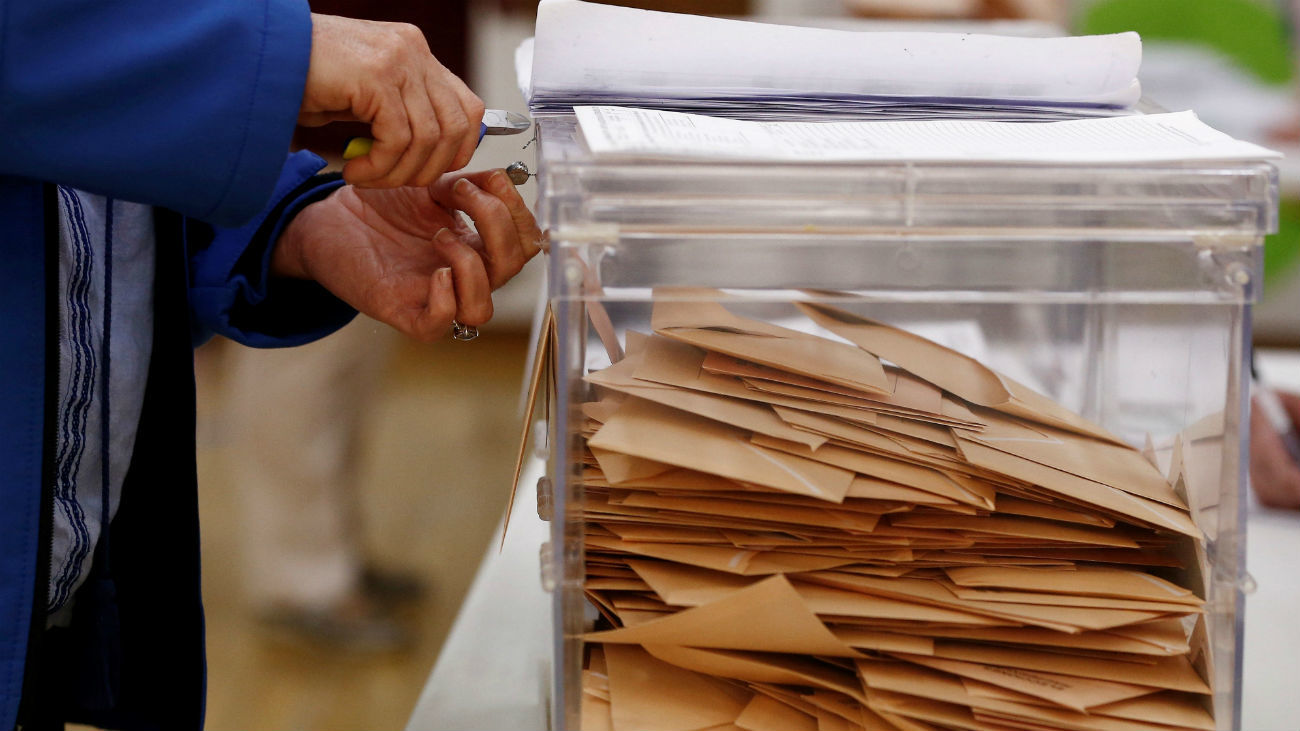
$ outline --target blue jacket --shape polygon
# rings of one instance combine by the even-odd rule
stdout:
[[[13,729],[24,690],[55,704],[73,720],[120,728],[194,729],[202,726],[204,679],[194,476],[192,343],[217,332],[257,346],[288,345],[318,337],[345,323],[353,312],[312,283],[268,281],[270,243],[296,209],[339,183],[312,178],[322,162],[311,154],[285,157],[306,78],[312,28],[305,0],[103,0],[0,0],[0,245],[5,263],[0,275],[0,496],[0,729]],[[79,599],[73,628],[57,644],[45,640],[43,611],[48,569],[40,565],[49,517],[47,400],[55,388],[57,348],[50,335],[57,316],[50,293],[57,262],[53,182],[158,207],[154,347],[137,445],[113,527],[108,590]]]

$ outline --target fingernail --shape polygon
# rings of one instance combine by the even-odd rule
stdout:
[[[489,184],[498,189],[507,189],[513,185],[504,170],[499,169],[492,172],[489,176]]]
[[[446,242],[455,240],[455,236],[449,229],[444,227],[437,231],[434,237],[435,240]]]
[[[466,178],[459,178],[453,185],[453,192],[460,195],[465,195],[469,193],[472,185]]]
[[[435,275],[436,285],[441,288],[445,289],[451,287],[451,281],[452,273],[450,267],[444,267],[436,270]]]

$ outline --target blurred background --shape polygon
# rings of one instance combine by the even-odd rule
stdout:
[[[217,340],[198,352],[200,482],[209,663],[208,724],[213,731],[403,729],[505,507],[520,426],[519,408],[530,325],[542,289],[545,263],[540,257],[496,296],[497,314],[477,341],[424,345],[404,340],[365,319],[316,345],[287,351],[257,352]],[[1145,40],[1141,80],[1148,98],[1170,110],[1195,109],[1205,121],[1227,133],[1290,153],[1281,168],[1281,231],[1267,242],[1265,303],[1257,311],[1257,343],[1278,346],[1300,345],[1300,119],[1295,84],[1295,8],[1283,0],[715,0],[710,2],[652,1],[609,4],[787,22],[901,28],[920,23],[950,29],[1041,35],[1139,30]],[[513,49],[532,32],[536,1],[311,0],[314,12],[414,23],[424,30],[434,54],[494,108],[525,111],[514,80]],[[525,137],[486,137],[470,168],[499,167],[519,159],[535,169],[535,154]],[[333,159],[356,129],[301,130],[295,142]],[[521,189],[531,205],[537,186],[531,182]]]

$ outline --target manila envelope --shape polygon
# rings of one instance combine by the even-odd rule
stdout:
[[[926,423],[912,419],[889,415],[881,414],[877,418],[873,428],[883,432],[902,434],[907,436],[932,442],[943,447],[956,448],[956,441],[951,428],[944,425]]]
[[[1186,509],[1186,504],[1180,499],[1162,473],[1133,448],[1082,436],[1075,433],[1039,424],[1031,428],[995,414],[985,412],[980,415],[989,426],[983,433],[962,433],[960,438],[976,441],[993,448],[1034,462],[1175,507]]]
[[[680,668],[653,657],[640,647],[611,645],[603,648],[609,679],[611,715],[614,731],[698,731],[734,721],[744,709],[752,696],[750,692],[718,679]],[[664,703],[664,697],[672,698],[672,703]]]
[[[717,352],[709,351],[701,367],[709,373],[774,382],[835,394],[859,398],[864,398],[868,392],[841,386],[783,370],[762,365]],[[886,372],[890,392],[892,392],[896,373],[891,373],[887,367]],[[869,392],[879,397],[886,397],[874,392]]]
[[[582,403],[581,408],[582,413],[590,419],[603,424],[618,408],[622,402],[622,398],[609,398],[598,401]]]
[[[795,430],[814,434],[834,440],[838,443],[847,442],[854,448],[860,448],[874,453],[892,455],[902,459],[924,464],[948,464],[959,458],[954,437],[952,448],[943,448],[931,442],[896,434],[888,435],[877,428],[860,425],[812,412],[774,405],[770,407],[780,419]],[[822,444],[808,444],[811,449],[817,450]],[[766,435],[784,439],[779,434]]]
[[[674,465],[610,451],[595,448],[590,450],[606,479],[612,485],[649,478],[676,468]]]
[[[849,389],[741,360],[715,352],[708,352],[701,366],[708,373],[731,376],[750,381],[763,381],[868,400],[904,411],[978,428],[982,423],[965,406],[945,408],[943,392],[931,384],[897,368],[887,367],[885,372],[890,385],[889,394],[878,394]],[[810,394],[807,398],[818,399]]]
[[[823,501],[806,496],[770,491],[750,490],[737,492],[733,491],[714,492],[702,491],[691,493],[657,490],[648,491],[663,496],[721,499],[830,510],[837,512],[865,513],[879,516],[887,513],[911,510],[912,506],[900,501],[888,501],[849,499],[847,495],[845,501],[837,505],[829,506]]]
[[[971,713],[971,705],[994,703],[994,701],[969,694],[959,679],[952,676],[900,662],[857,661],[858,675],[867,687],[868,707],[878,713],[899,715],[938,723],[947,728],[958,728],[973,731],[1001,731],[1004,727],[976,722]]]
[[[1156,649],[1158,654],[1185,654],[1190,652],[1190,638],[1181,620],[1176,618],[1169,618],[1110,630],[1109,632],[1126,639],[1144,643]]]
[[[851,671],[835,667],[812,658],[786,654],[719,650],[671,645],[649,644],[645,646],[647,652],[671,664],[705,674],[731,678],[751,683],[766,683],[817,687],[841,693],[862,702],[866,701],[861,684]]]
[[[858,410],[856,414],[873,414],[874,418],[863,422],[869,424],[876,423],[882,418],[910,421],[924,425],[961,428],[972,431],[982,430],[983,425],[970,410],[956,400],[943,396],[941,391],[929,384],[901,373],[896,380],[899,392],[906,393],[921,387],[932,390],[939,397],[937,401],[939,408],[933,411],[909,408],[867,398],[853,398],[833,395],[770,381],[742,378],[741,383],[750,390],[794,399],[796,403],[810,404],[807,408],[817,408],[817,404],[846,406]],[[855,414],[854,420],[860,420]]]
[[[1109,608],[1178,614],[1200,613],[1204,611],[1202,607],[1183,603],[1072,595],[1066,594],[973,589],[944,583],[944,587],[960,598],[980,601],[1007,602],[1061,606]]]
[[[619,486],[628,489],[646,489],[656,491],[698,491],[721,492],[745,492],[750,490],[737,482],[706,473],[675,467],[671,470],[654,476],[627,481]]]
[[[664,543],[623,541],[600,536],[588,536],[583,541],[589,550],[616,551],[681,563],[742,575],[762,575],[780,573],[823,570],[856,562],[856,559],[778,553],[774,551],[759,551],[712,545],[683,545]]]
[[[591,590],[620,591],[647,591],[651,588],[644,582],[638,579],[634,579],[610,577],[589,577],[584,583],[584,588]]]
[[[939,397],[936,401],[939,408],[933,411],[893,405],[882,396],[880,400],[842,396],[771,381],[747,378],[741,378],[740,382],[750,391],[786,398],[795,403],[807,404],[804,408],[814,409],[836,405],[853,409],[859,414],[874,414],[875,418],[865,423],[873,423],[882,417],[916,421],[920,423],[974,430],[982,429],[983,425],[969,410],[955,401],[942,396],[942,392],[925,382],[900,374],[896,380],[899,391],[905,394],[922,386],[933,391]]]
[[[1213,717],[1206,710],[1199,697],[1167,692],[1092,708],[1088,711],[1094,714],[1134,720],[1157,724],[1175,725],[1203,731],[1212,731],[1216,728]]]
[[[1121,439],[1050,399],[1000,374],[974,359],[914,334],[830,306],[796,302],[797,307],[817,324],[858,345],[865,350],[969,402],[1005,413],[1124,445]]]
[[[710,373],[701,368],[707,352],[696,347],[664,337],[652,337],[646,344],[646,355],[634,372],[635,378],[648,383],[687,389],[764,403],[814,411],[872,424],[878,419],[875,411],[855,407],[812,401],[776,394],[766,393],[748,388],[738,378]]]
[[[775,414],[769,406],[757,402],[656,384],[634,378],[633,374],[645,356],[643,352],[635,356],[630,356],[606,369],[589,374],[585,379],[596,385],[709,418],[730,425],[784,439],[806,443],[811,448],[820,447],[827,439],[793,428]],[[605,412],[602,423],[613,417],[613,413]]]
[[[1102,508],[1110,513],[1128,517],[1138,522],[1173,531],[1198,539],[1202,538],[1202,533],[1185,511],[1131,494],[1127,492],[991,448],[959,437],[960,449],[969,461],[979,467],[1036,485],[1049,492],[1074,502]]]
[[[643,400],[633,400],[623,406],[589,441],[589,446],[667,463],[791,493],[808,495],[836,503],[843,501],[853,477],[852,471],[764,448],[750,443],[748,432],[701,417]]]
[[[719,303],[709,301],[689,302],[661,300],[655,302],[652,314],[652,326],[656,333],[709,350],[859,390],[889,393],[889,385],[879,358],[854,346],[760,321],[734,315]]]
[[[691,566],[662,561],[628,560],[628,566],[667,604],[682,607],[694,607],[718,601],[737,591],[753,585],[757,579]]]
[[[747,731],[819,731],[816,718],[794,708],[787,704],[760,693],[754,695],[750,702],[736,719],[734,724]]]
[[[629,524],[599,524],[606,530],[624,541],[670,543],[703,544],[725,545],[730,542],[721,531],[713,528],[697,528],[661,525]],[[591,532],[589,523],[588,532]]]
[[[1182,731],[1183,727],[1172,727],[1164,723],[1155,724],[1139,721],[1081,713],[1070,710],[1038,707],[1023,704],[995,700],[988,702],[993,708],[978,708],[974,710],[974,718],[988,722],[1004,724],[1019,731],[1056,731],[1060,729],[1069,729],[1073,731]]]
[[[927,637],[879,631],[849,626],[830,626],[831,631],[841,640],[853,648],[867,649],[879,652],[901,652],[920,655],[930,655],[933,650],[933,640]]]
[[[975,613],[899,597],[864,593],[816,583],[795,582],[794,586],[810,610],[822,617],[833,616],[842,620],[862,619],[881,620],[901,620],[922,623],[934,623],[952,625],[998,625],[997,620]],[[806,578],[816,582],[815,574],[807,574]]]
[[[857,701],[840,693],[822,690],[814,690],[804,697],[819,708],[818,722],[823,731],[896,731],[889,728],[886,722]]]
[[[681,611],[635,627],[626,627],[587,634],[583,638],[591,642],[675,645],[706,648],[854,657],[860,654],[842,642],[820,621],[797,591],[783,575],[774,575],[709,603]]]
[[[777,684],[746,681],[750,689],[757,693],[785,704],[805,714],[815,718],[818,712],[818,706],[810,702],[802,695]]]
[[[1174,731],[1168,726],[1085,714],[1066,709],[1012,702],[969,693],[959,679],[920,668],[858,661],[859,673],[868,687],[868,703],[873,709],[916,717],[958,728],[975,730],[1011,728],[1049,731],[1053,729],[1074,729],[1078,731]]]
[[[1095,706],[1121,701],[1155,693],[1157,689],[1140,685],[1112,682],[1018,669],[1013,671],[1005,668],[917,655],[892,654],[898,658],[936,670],[980,681],[1046,700],[1082,713]]]
[[[1058,705],[1048,701],[986,683],[962,677],[961,681],[967,693],[976,697],[1010,701],[1027,705],[1035,705],[1045,707],[1054,707]]]
[[[1145,621],[1159,617],[1161,613],[1092,608],[1054,607],[1037,605],[971,601],[958,598],[936,581],[909,578],[887,579],[830,571],[820,571],[803,577],[808,580],[836,588],[951,609],[961,612],[999,619],[1010,620],[1069,633],[1076,633],[1083,629],[1098,630]]]
[[[1189,590],[1158,577],[1143,572],[1115,567],[1082,567],[1072,571],[1046,571],[1030,568],[989,566],[981,567],[946,569],[946,575],[957,585],[973,588],[1002,589],[1146,600],[1157,602],[1178,602],[1198,606],[1204,603]]]
[[[933,656],[977,663],[1142,685],[1199,694],[1207,694],[1211,691],[1185,656],[1154,657],[1154,663],[1140,663],[1069,655],[1018,648],[989,646],[944,640],[936,642]]]
[[[719,518],[719,524],[724,524],[727,517],[731,517],[788,524],[797,524],[867,533],[871,532],[879,521],[880,515],[861,512],[741,500],[703,498],[684,496],[659,496],[636,491],[628,496],[622,503],[629,506],[705,514]]]
[[[814,450],[801,445],[755,434],[750,440],[753,444],[777,451],[834,466],[874,478],[912,487],[959,502],[990,510],[994,508],[994,490],[982,485],[971,485],[969,489],[950,478],[942,471],[929,467],[902,462],[886,457],[828,444]]]
[[[1013,497],[1001,494],[997,498],[997,512],[1001,514],[1019,515],[1068,522],[1072,522],[1109,528],[1115,526],[1115,520],[1093,513],[1081,511],[1061,505]]]
[[[862,475],[855,475],[846,494],[846,498],[854,498],[893,502],[940,506],[956,506],[956,501],[933,493],[892,482]]]
[[[1181,647],[1173,643],[1161,645],[1128,636],[1120,633],[1132,627],[1117,628],[1101,631],[1088,631],[1077,634],[1068,634],[1051,630],[1027,627],[1007,628],[952,627],[948,628],[936,628],[930,627],[904,631],[917,633],[933,638],[963,639],[981,642],[1033,645],[1055,648],[1092,650],[1150,655],[1170,655],[1183,654],[1188,651],[1187,642],[1183,642]],[[932,654],[932,651],[914,654]]]
[[[1138,543],[1119,531],[1112,529],[1059,523],[1054,521],[1020,517],[902,514],[890,516],[890,524],[899,527],[914,527],[960,531],[966,533],[991,534],[1048,540],[1058,542],[1079,543],[1095,546],[1111,546],[1125,548],[1139,548]],[[981,535],[977,540],[985,540]]]
[[[883,731],[945,731],[938,727],[913,719],[907,718],[893,714],[878,710],[872,710],[875,713],[888,724],[892,724],[893,728],[887,726],[883,727]],[[1002,731],[995,728],[993,731]]]
[[[979,550],[981,555],[991,559],[991,563],[1028,566],[1036,561],[1043,564],[1081,561],[1158,567],[1183,568],[1183,564],[1165,550],[1156,550],[1149,548],[1142,550],[1103,548],[1048,547],[1017,548],[983,546]]]
[[[610,704],[608,700],[601,699],[584,693],[581,699],[580,708],[581,728],[585,731],[613,731]]]

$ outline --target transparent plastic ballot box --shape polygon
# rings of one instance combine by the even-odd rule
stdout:
[[[549,413],[551,536],[543,567],[553,587],[554,641],[551,723],[557,729],[631,727],[640,714],[723,725],[742,714],[878,728],[1078,728],[1079,715],[1119,728],[1237,728],[1240,712],[1245,460],[1251,309],[1260,292],[1263,236],[1276,228],[1276,171],[1261,161],[1111,165],[911,164],[904,163],[794,164],[593,159],[566,117],[550,117],[539,123],[539,219],[550,234],[549,305],[555,318],[556,399]]]

